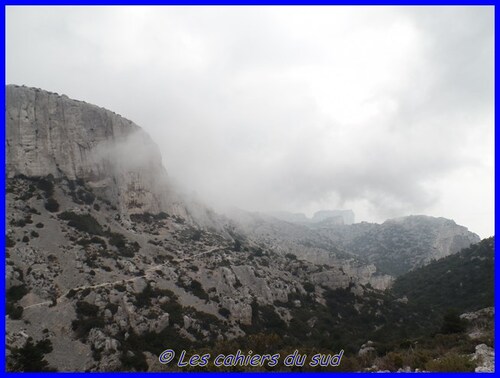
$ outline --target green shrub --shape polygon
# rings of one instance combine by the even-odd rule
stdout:
[[[221,315],[226,318],[228,318],[230,314],[230,310],[226,308],[220,308],[218,311],[220,315]]]
[[[163,212],[161,212],[157,214],[157,218],[163,220],[168,218],[170,216],[167,213],[162,211]]]
[[[95,346],[93,345],[91,345],[92,352],[92,356],[95,361],[101,361],[102,357],[102,348],[100,349],[95,348]]]
[[[23,227],[27,224],[26,223],[24,219],[21,219],[17,220],[11,220],[10,224],[13,226],[20,227],[22,228]]]
[[[19,306],[14,304],[10,302],[7,302],[6,312],[9,316],[10,318],[14,320],[18,320],[22,318],[23,310],[24,310],[22,306]]]
[[[42,214],[36,209],[28,206],[28,211],[33,214],[40,215]]]
[[[179,224],[184,224],[185,222],[185,221],[182,217],[178,216],[174,215],[176,216],[173,216],[174,221]]]
[[[44,358],[45,354],[49,353],[53,350],[51,341],[47,339],[33,343],[31,336],[23,347],[12,347],[10,357],[8,362],[9,368],[7,370],[19,372],[32,372],[55,371],[55,369],[49,367],[48,363]]]
[[[100,245],[104,248],[108,247],[107,246],[105,240],[97,236],[92,236],[90,240],[91,243]]]
[[[105,308],[110,310],[113,315],[117,312],[119,306],[113,303],[107,303]]]
[[[190,284],[189,285],[185,285],[180,279],[177,283],[177,284],[193,294],[194,295],[201,299],[205,300],[209,300],[209,296],[203,288],[200,282],[196,280],[192,280]]]
[[[126,286],[122,284],[115,284],[114,287],[114,289],[120,292],[125,292],[126,290]]]
[[[401,368],[402,368],[404,363],[402,362],[404,361],[403,356],[399,353],[395,352],[391,352],[386,355],[378,365],[379,369],[384,370],[396,371]]]
[[[77,196],[79,200],[83,202],[85,204],[90,205],[94,203],[96,197],[95,196],[92,192],[84,190],[85,189],[80,188],[76,193]]]
[[[264,254],[261,248],[253,248],[252,256],[256,257],[260,257],[264,256]]]
[[[32,198],[34,194],[34,193],[27,191],[29,192],[26,192],[19,197],[20,200],[25,202]]]
[[[131,220],[136,223],[141,223],[151,224],[155,222],[156,221],[163,220],[168,218],[168,214],[164,212],[161,212],[157,214],[152,214],[148,212],[144,212],[146,213],[131,214],[130,217]]]
[[[417,349],[408,355],[408,357],[405,362],[405,365],[410,366],[410,368],[414,369],[418,368],[421,369],[425,369],[425,364],[431,360],[432,360],[432,355],[431,351],[427,350],[419,350]]]
[[[126,246],[126,244],[127,240],[123,234],[117,233],[111,232],[113,233],[109,233],[108,238],[110,245],[114,246],[119,249],[127,247]]]
[[[137,351],[133,352],[128,350],[124,350],[120,358],[121,363],[123,368],[128,371],[132,369],[136,371],[148,371],[148,365],[145,357],[143,352]]]
[[[305,282],[303,285],[304,290],[310,293],[315,291],[315,285],[309,282]]]
[[[469,356],[463,356],[451,353],[439,359],[430,361],[426,363],[425,368],[427,371],[436,372],[474,372],[476,366]]]
[[[87,238],[81,238],[76,241],[76,243],[80,245],[85,246],[92,244],[97,244],[104,248],[107,246],[105,240],[97,236],[93,236],[93,237],[89,239]]]
[[[176,297],[170,297],[170,301],[160,304],[160,308],[165,312],[169,313],[169,323],[171,327],[175,324],[182,326],[183,322],[183,318],[184,312],[183,307],[176,301]]]
[[[96,328],[103,328],[105,325],[103,318],[99,317],[82,317],[72,321],[72,329],[75,333],[78,338],[84,338],[87,336],[91,329]]]
[[[220,322],[218,318],[214,315],[205,312],[193,310],[195,311],[195,317],[200,323],[201,328],[205,330],[210,330],[211,325],[220,325]]]
[[[287,328],[287,325],[280,317],[275,311],[273,306],[269,305],[264,306],[260,305],[254,300],[251,305],[252,309],[252,322],[251,326],[243,326],[244,331],[249,334],[253,334],[266,331],[267,332],[273,332],[281,336]]]
[[[201,239],[202,235],[202,234],[201,230],[196,229],[192,232],[191,236],[191,240],[194,241],[199,241]]]
[[[7,301],[11,302],[15,302],[23,298],[28,292],[28,290],[24,284],[21,285],[13,286],[8,289],[7,292]]]
[[[445,314],[443,318],[443,322],[441,328],[441,333],[446,334],[459,333],[463,333],[466,329],[466,325],[465,321],[461,319],[456,311],[450,310]]]
[[[133,257],[137,251],[138,252],[140,249],[140,245],[137,243],[139,242],[133,242],[129,244],[126,249],[121,251],[123,256],[126,257]]]
[[[95,316],[97,315],[99,311],[99,307],[97,306],[84,301],[78,301],[76,304],[76,311],[77,315],[82,316]]]
[[[165,296],[169,297],[173,300],[177,299],[171,290],[165,289],[154,288],[148,283],[141,293],[135,294],[135,305],[140,308],[148,307],[150,304],[152,298],[157,298]]]
[[[233,250],[237,252],[241,251],[241,241],[237,239],[234,242]]]
[[[85,238],[81,238],[76,241],[76,244],[84,246],[86,246],[90,244],[91,244],[90,240]]]
[[[72,321],[72,328],[78,338],[85,338],[90,330],[93,328],[103,328],[105,324],[102,316],[99,316],[99,307],[84,301],[78,301],[76,304],[77,319]]]
[[[7,234],[6,239],[6,246],[7,248],[11,248],[15,246],[16,242],[9,236]]]
[[[110,245],[115,246],[118,250],[121,255],[125,257],[133,257],[140,249],[140,245],[136,242],[129,243],[124,235],[119,233],[109,232],[108,235]]]
[[[92,215],[88,214],[78,214],[71,211],[66,211],[58,215],[60,219],[68,221],[68,225],[80,231],[88,233],[94,235],[103,235],[104,233],[102,227],[96,219]]]
[[[59,203],[53,198],[48,198],[44,206],[47,211],[52,212],[58,212],[59,210]]]
[[[42,178],[38,179],[37,186],[39,189],[45,192],[45,196],[48,198],[52,196],[54,192],[54,184],[50,179],[49,177],[47,178]]]

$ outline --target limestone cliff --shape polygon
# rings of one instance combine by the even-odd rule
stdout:
[[[7,177],[19,175],[31,177],[52,175],[56,178],[73,180],[82,179],[100,195],[114,204],[120,212],[129,214],[147,212],[156,213],[163,211],[186,216],[186,209],[179,196],[172,188],[165,170],[162,165],[160,151],[151,139],[139,126],[115,113],[106,109],[80,101],[72,100],[66,96],[33,88],[8,85],[6,90],[7,110]]]
[[[427,264],[431,261],[456,253],[462,249],[480,241],[479,236],[469,231],[466,227],[456,224],[453,220],[421,215],[415,215],[387,220],[381,224],[362,222],[347,226],[335,226],[317,229],[321,237],[330,239],[337,247],[348,251],[370,263],[374,263],[380,273],[397,276],[417,267]]]

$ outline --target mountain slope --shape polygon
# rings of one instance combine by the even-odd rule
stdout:
[[[109,154],[98,160],[103,145],[106,151],[120,150],[130,134],[142,133],[133,124],[106,110],[37,89],[7,86],[7,158],[9,162],[7,188],[7,343],[9,356],[18,356],[24,348],[38,348],[51,367],[64,371],[146,370],[158,363],[154,358],[166,347],[183,348],[212,345],[216,340],[230,340],[246,334],[277,328],[288,334],[294,300],[304,295],[320,307],[328,290],[351,288],[362,291],[355,277],[334,266],[319,266],[274,252],[236,231],[230,223],[199,206],[199,212],[207,215],[205,223],[192,215],[191,206],[171,188],[155,152],[136,164]],[[14,358],[9,364],[11,370],[32,369]],[[132,143],[154,151],[148,137]]]
[[[405,296],[416,305],[442,313],[451,308],[455,309],[461,313],[493,306],[494,292],[494,238],[488,238],[453,255],[434,261],[423,267],[414,270],[401,276],[396,279],[391,290],[395,295],[400,297]]]
[[[7,301],[6,333],[8,370],[15,371],[144,371],[159,370],[158,355],[165,349],[204,351],[250,348],[264,353],[299,348],[333,354],[344,348],[347,358],[354,358],[367,337],[378,339],[394,329],[394,339],[404,336],[407,322],[421,326],[421,315],[394,295],[370,287],[376,268],[342,247],[341,243],[324,231],[244,212],[237,222],[217,215],[201,204],[194,204],[178,193],[167,177],[154,144],[136,125],[107,110],[51,93],[31,88],[7,86],[7,156],[8,162],[7,199],[6,271]],[[137,152],[139,159],[121,159],[124,149]]]
[[[329,238],[340,248],[366,261],[375,265],[380,273],[395,276],[403,274],[414,268],[425,265],[431,261],[453,254],[470,245],[479,242],[480,238],[465,227],[457,225],[453,220],[420,215],[418,216],[410,216],[388,220],[381,224],[363,222],[346,226],[341,225],[317,228],[316,232],[324,238]]]

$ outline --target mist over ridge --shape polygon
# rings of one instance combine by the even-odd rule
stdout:
[[[216,208],[229,204],[252,211],[297,211],[310,215],[321,209],[352,209],[359,220],[381,222],[389,218],[414,214],[427,214],[455,219],[485,237],[493,233],[493,12],[487,7],[386,7],[380,8],[350,7],[225,7],[134,7],[38,9],[13,7],[7,8],[7,81],[51,90],[106,107],[126,116],[141,126],[158,145],[171,178]]]

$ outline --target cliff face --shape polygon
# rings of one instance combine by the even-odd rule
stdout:
[[[424,265],[432,261],[455,253],[480,241],[479,236],[469,231],[466,227],[458,225],[450,219],[418,215],[387,220],[382,224],[362,222],[348,226],[335,226],[317,229],[318,233],[323,237],[329,239],[341,249],[349,251],[355,255],[376,266],[381,273],[397,276],[417,267]]]
[[[109,200],[123,213],[149,212],[154,213],[165,211],[181,215],[186,215],[178,197],[169,186],[166,172],[162,165],[160,152],[149,136],[145,133],[137,125],[115,113],[91,104],[70,99],[66,96],[32,88],[9,85],[6,92],[7,108],[7,177],[22,175],[31,177],[52,175],[56,178],[73,180],[82,179],[99,194]]]
[[[453,220],[422,215],[402,217],[388,220],[381,224],[364,222],[351,224],[336,224],[328,219],[315,223],[298,223],[286,221],[262,214],[244,214],[235,212],[229,216],[238,221],[245,233],[285,254],[292,253],[301,259],[320,265],[342,266],[343,270],[349,274],[358,278],[362,284],[369,283],[374,287],[380,289],[388,286],[393,278],[435,260],[451,255],[480,241],[480,237],[463,226],[456,224]]]

